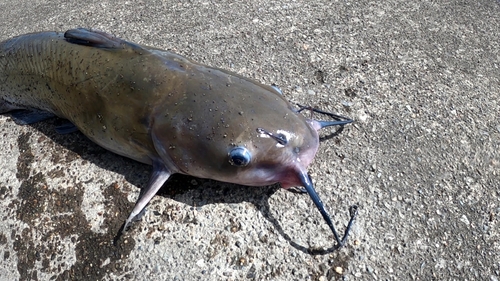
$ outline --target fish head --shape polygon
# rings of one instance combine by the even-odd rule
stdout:
[[[318,148],[319,140],[315,121],[307,119],[291,106],[275,87],[263,85],[245,78],[228,74],[220,70],[212,69],[209,75],[205,69],[205,79],[194,79],[184,84],[182,93],[174,93],[166,103],[169,108],[158,106],[153,115],[152,136],[156,149],[165,163],[171,163],[177,172],[203,178],[208,178],[220,181],[251,186],[264,186],[280,182],[283,188],[303,185],[299,175],[305,172],[308,165],[312,162]],[[213,79],[210,75],[220,75]]]
[[[324,127],[345,124],[353,121],[319,121],[306,119],[286,101],[279,90],[218,69],[206,68],[185,76],[181,85],[165,100],[155,107],[151,120],[151,136],[155,147],[159,156],[171,171],[225,182],[251,186],[263,186],[279,183],[285,189],[296,186],[304,187],[303,191],[307,192],[332,231],[337,242],[335,249],[344,245],[357,212],[352,212],[348,227],[342,240],[335,230],[331,218],[314,188],[312,180],[307,172],[307,168],[314,158],[319,146],[318,130]]]
[[[231,165],[225,164],[225,168],[232,171],[230,178],[225,180],[245,185],[262,186],[279,182],[284,189],[294,186],[303,186],[300,175],[306,172],[307,168],[314,158],[319,145],[318,135],[310,121],[304,118],[298,113],[292,110],[287,113],[276,110],[266,117],[264,113],[258,115],[262,118],[255,118],[248,125],[248,130],[245,130],[237,141],[231,143],[226,147],[227,153],[226,161]]]

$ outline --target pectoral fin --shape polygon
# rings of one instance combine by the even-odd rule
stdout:
[[[168,179],[172,173],[159,161],[153,161],[153,172],[147,186],[142,188],[138,199],[133,210],[125,222],[122,229],[122,233],[126,231],[130,223],[136,219],[136,217],[140,216],[142,212],[146,206],[162,186]]]
[[[55,115],[49,112],[45,111],[32,109],[33,110],[22,110],[14,111],[10,114],[15,123],[19,125],[27,125],[32,124],[56,117]]]

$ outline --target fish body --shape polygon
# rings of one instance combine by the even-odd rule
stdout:
[[[318,121],[306,119],[274,88],[221,69],[199,64],[174,53],[125,41],[103,32],[84,29],[73,29],[64,33],[46,32],[23,35],[0,43],[0,114],[15,110],[42,110],[68,120],[80,131],[95,143],[113,152],[153,166],[153,173],[147,186],[143,188],[135,207],[125,224],[124,229],[138,215],[171,174],[176,173],[252,186],[262,186],[280,182],[284,188],[309,185],[314,192],[306,169],[313,159],[319,144],[317,129],[328,126]],[[343,125],[351,121],[332,122],[330,125]]]
[[[289,103],[272,88],[220,69],[213,68],[195,63],[175,54],[122,41],[116,43],[111,47],[71,43],[65,38],[63,33],[46,32],[21,36],[0,45],[0,91],[2,99],[12,107],[23,109],[37,108],[50,112],[73,123],[80,131],[96,143],[111,151],[150,165],[154,160],[163,161],[172,172],[178,172],[204,178],[214,178],[223,181],[233,181],[239,171],[226,160],[229,147],[244,145],[253,153],[263,151],[259,157],[284,157],[281,148],[278,155],[268,155],[268,151],[277,145],[270,138],[260,138],[255,129],[271,122],[289,134],[298,136],[298,147],[311,151],[302,160],[306,166],[310,163],[318,147],[317,133],[299,113],[293,111]],[[254,175],[249,175],[250,180],[243,180],[237,183],[249,185],[262,185],[277,182],[279,179],[256,182]],[[76,30],[72,33],[88,33],[83,30]],[[291,128],[300,128],[304,131],[291,130]],[[252,122],[260,125],[251,126]]]

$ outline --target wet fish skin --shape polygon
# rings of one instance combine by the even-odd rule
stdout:
[[[151,163],[149,156],[152,150],[152,142],[147,138],[148,130],[144,123],[148,116],[147,105],[150,101],[152,95],[141,95],[137,94],[141,88],[146,87],[145,83],[133,77],[136,72],[117,71],[121,68],[130,67],[140,62],[141,56],[137,56],[133,48],[104,51],[100,48],[93,48],[67,42],[63,33],[51,32],[24,35],[4,42],[0,46],[0,93],[4,106],[16,109],[28,109],[35,108],[50,112],[75,124],[82,133],[98,144],[114,152],[144,163]],[[111,57],[120,57],[123,62],[127,62],[128,66],[122,65]],[[150,65],[151,74],[156,70]]]
[[[64,37],[62,33],[44,32],[17,37],[1,45],[0,66],[2,66],[0,92],[3,99],[16,108],[36,108],[48,111],[75,124],[82,133],[101,146],[118,154],[149,164],[159,156],[151,137],[151,133],[164,141],[158,146],[168,146],[176,166],[170,169],[200,177],[214,176],[214,171],[207,171],[212,167],[232,178],[236,169],[220,158],[227,158],[227,148],[254,138],[253,145],[257,146],[259,140],[268,141],[256,137],[255,129],[259,126],[264,128],[271,119],[274,124],[266,126],[269,131],[274,127],[284,130],[295,127],[294,135],[310,137],[308,146],[314,148],[317,144],[316,134],[301,115],[293,111],[289,103],[272,88],[222,70],[194,63],[175,54],[122,41],[108,49],[105,42],[92,46],[70,43]],[[193,161],[206,153],[212,154],[205,162]],[[248,121],[259,116],[254,127]],[[267,143],[251,150],[269,148]],[[278,151],[278,159],[283,151]],[[220,161],[214,161],[212,157],[216,157]],[[212,162],[219,163],[216,168]],[[154,121],[158,126],[151,126]]]
[[[23,35],[0,43],[0,114],[17,109],[36,109],[46,111],[68,120],[94,142],[113,152],[153,166],[153,173],[147,186],[143,188],[135,207],[126,222],[124,228],[139,214],[171,174],[178,173],[246,185],[261,186],[280,182],[284,188],[309,185],[314,190],[306,169],[313,159],[320,143],[317,131],[326,125],[315,120],[306,119],[273,87],[262,84],[230,72],[196,63],[174,53],[125,41],[103,32],[84,29],[73,29],[64,33],[46,32]]]

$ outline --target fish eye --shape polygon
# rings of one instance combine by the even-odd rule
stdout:
[[[251,154],[246,147],[236,147],[232,149],[231,149],[229,153],[228,152],[229,160],[230,164],[234,166],[241,166],[241,167],[245,166],[249,164],[251,160]]]

